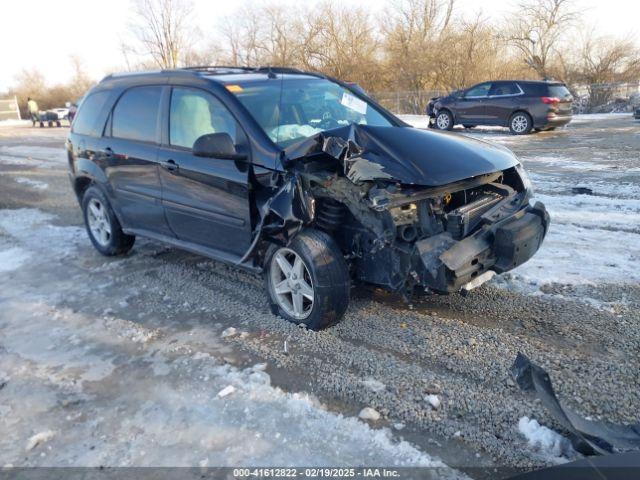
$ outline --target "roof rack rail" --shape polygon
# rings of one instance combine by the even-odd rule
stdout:
[[[253,67],[245,66],[215,65],[203,65],[197,66],[184,67],[179,70],[198,71],[216,73],[217,70],[221,70],[226,72],[231,71],[238,71],[256,73],[270,72],[275,73],[309,73],[296,68],[288,67],[264,66]]]

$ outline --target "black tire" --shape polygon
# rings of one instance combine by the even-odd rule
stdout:
[[[95,186],[91,186],[85,192],[83,196],[82,203],[83,217],[88,235],[94,247],[102,254],[106,256],[112,256],[125,254],[133,247],[135,240],[135,236],[125,234],[122,230],[121,226],[108,200],[101,190]],[[90,215],[89,211],[90,205],[93,201],[97,201],[102,206],[106,221],[109,221],[110,232],[105,241],[98,239],[92,230],[89,219]]]
[[[350,288],[350,282],[349,271],[343,255],[336,243],[328,234],[322,231],[313,229],[305,229],[297,235],[287,247],[272,246],[269,250],[265,263],[265,285],[268,293],[271,310],[276,315],[296,324],[304,324],[308,329],[319,330],[338,322],[344,314],[349,304]],[[287,282],[275,258],[276,254],[291,255],[291,251],[302,259],[306,268],[304,274],[309,276],[312,288],[313,296],[312,304],[307,306],[308,310],[303,318],[293,316],[283,305],[286,301],[280,300],[275,292],[275,282]],[[293,292],[283,294],[292,296],[288,306],[293,308]]]
[[[435,128],[441,130],[448,130],[446,131],[452,130],[454,125],[454,121],[453,116],[450,111],[444,109],[439,111],[435,118]]]
[[[520,111],[513,113],[509,120],[509,129],[511,134],[518,135],[525,135],[530,133],[533,128],[533,122],[531,116],[527,113],[523,111]]]

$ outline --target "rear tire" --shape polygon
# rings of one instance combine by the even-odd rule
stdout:
[[[435,116],[435,127],[440,130],[452,130],[454,122],[452,114],[447,110],[442,110]]]
[[[106,197],[99,188],[92,186],[87,189],[83,195],[82,206],[84,220],[88,235],[94,247],[102,254],[106,256],[112,256],[125,254],[133,247],[135,240],[135,236],[128,235],[123,232],[121,226]]]
[[[509,120],[509,129],[512,134],[517,135],[524,135],[530,133],[533,127],[533,122],[531,117],[528,113],[521,111],[513,113]]]
[[[274,246],[270,249],[265,262],[265,283],[269,297],[272,312],[288,321],[298,324],[304,324],[308,329],[319,330],[339,321],[347,309],[349,303],[350,287],[349,271],[343,255],[334,240],[325,232],[313,229],[306,229],[299,233],[287,247]]]

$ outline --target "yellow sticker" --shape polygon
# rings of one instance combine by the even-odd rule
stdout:
[[[242,92],[243,90],[243,88],[241,86],[233,84],[234,85],[226,85],[226,89],[231,92],[235,93]]]

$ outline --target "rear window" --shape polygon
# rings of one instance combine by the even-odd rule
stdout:
[[[570,91],[569,91],[565,85],[550,85],[549,88],[549,96],[552,97],[556,97],[562,99],[566,97],[570,97],[571,95]]]
[[[77,134],[95,136],[102,136],[102,129],[96,129],[96,118],[102,110],[109,97],[109,91],[100,91],[90,95],[81,103],[79,111],[73,121],[73,132]]]
[[[146,87],[135,87],[127,91],[123,94],[113,110],[112,127],[112,136],[117,138],[147,142],[156,142],[157,136],[157,124],[159,108],[161,97],[161,87],[157,86],[150,86]]]

